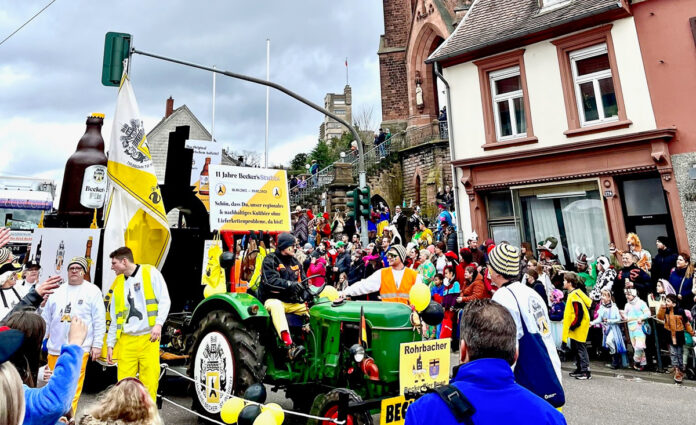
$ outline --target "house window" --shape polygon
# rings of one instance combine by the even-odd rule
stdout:
[[[526,136],[526,121],[523,100],[523,94],[520,75],[520,68],[517,66],[490,73],[490,84],[492,92],[493,109],[495,117],[497,140],[508,140],[514,138]]]
[[[582,126],[592,125],[603,122],[618,120],[618,108],[606,44],[599,45],[573,52],[570,54],[576,97],[578,105],[578,111]]]
[[[485,131],[485,144],[481,147],[485,150],[503,148],[538,142],[535,136],[534,138],[527,88],[523,55],[524,48],[496,56],[479,60],[472,62],[478,67]]]
[[[346,111],[344,110],[346,109],[335,109],[334,112],[335,114],[340,115],[344,115]]]
[[[334,99],[334,105],[344,105],[345,103],[345,101],[341,99]]]
[[[611,35],[612,25],[606,25],[552,41],[557,48],[568,128],[564,133],[568,138],[595,132],[612,130],[629,127],[633,123],[627,119],[623,100],[620,80]]]

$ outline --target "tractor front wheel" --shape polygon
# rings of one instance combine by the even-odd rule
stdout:
[[[338,418],[339,400],[341,394],[348,394],[348,399],[349,403],[362,401],[361,397],[351,390],[342,388],[338,388],[332,390],[326,394],[317,396],[311,411],[311,415],[329,418]],[[369,411],[361,411],[348,414],[346,420],[346,425],[372,425],[373,421]],[[312,420],[307,423],[317,425],[334,425],[331,421],[320,421]]]
[[[196,381],[192,386],[193,391],[193,409],[203,415],[220,421],[221,406],[233,395],[241,395],[251,384],[262,383],[265,375],[264,354],[264,347],[260,342],[259,331],[244,326],[232,312],[216,310],[209,313],[202,319],[193,335],[194,343],[190,352],[190,362],[187,374]]]

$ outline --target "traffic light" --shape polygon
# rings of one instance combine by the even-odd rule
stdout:
[[[370,202],[371,198],[369,185],[364,187],[357,190],[358,194],[359,216],[365,217],[366,221],[370,219]]]
[[[361,215],[357,212],[360,208],[360,204],[359,189],[357,188],[351,191],[346,194],[348,198],[352,198],[347,203],[347,208],[351,210],[346,214],[353,219],[358,220]]]
[[[132,37],[130,34],[122,33],[108,32],[105,37],[105,42],[103,63],[102,76],[102,84],[106,86],[120,86],[120,82],[123,74],[123,60],[129,57]]]

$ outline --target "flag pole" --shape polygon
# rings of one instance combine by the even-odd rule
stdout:
[[[268,151],[269,129],[269,109],[270,87],[266,85],[266,119],[265,134],[264,167],[268,169]],[[270,39],[267,39],[266,42],[267,51],[266,76],[266,81],[270,81]]]
[[[212,115],[211,136],[211,141],[215,142],[215,118],[216,96],[216,77],[217,73],[213,71],[213,83],[212,88],[213,92],[212,101]],[[213,69],[217,68],[215,67],[217,66],[213,65]]]

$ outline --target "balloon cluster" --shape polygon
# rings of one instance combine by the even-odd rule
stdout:
[[[422,283],[416,283],[411,289],[409,293],[409,302],[419,314],[422,320],[429,325],[435,326],[441,323],[444,317],[444,310],[441,304],[431,300],[431,293],[429,287]]]
[[[327,285],[322,291],[320,295],[320,297],[322,297],[326,298],[330,301],[332,302],[338,298],[339,294],[336,288],[332,286]]]
[[[251,425],[282,425],[285,416],[281,406],[275,403],[269,403],[264,405],[267,395],[266,390],[263,384],[257,383],[248,387],[242,398],[232,397],[223,404],[221,411],[221,418],[226,424]],[[253,403],[247,403],[247,401],[263,404],[261,406]]]

